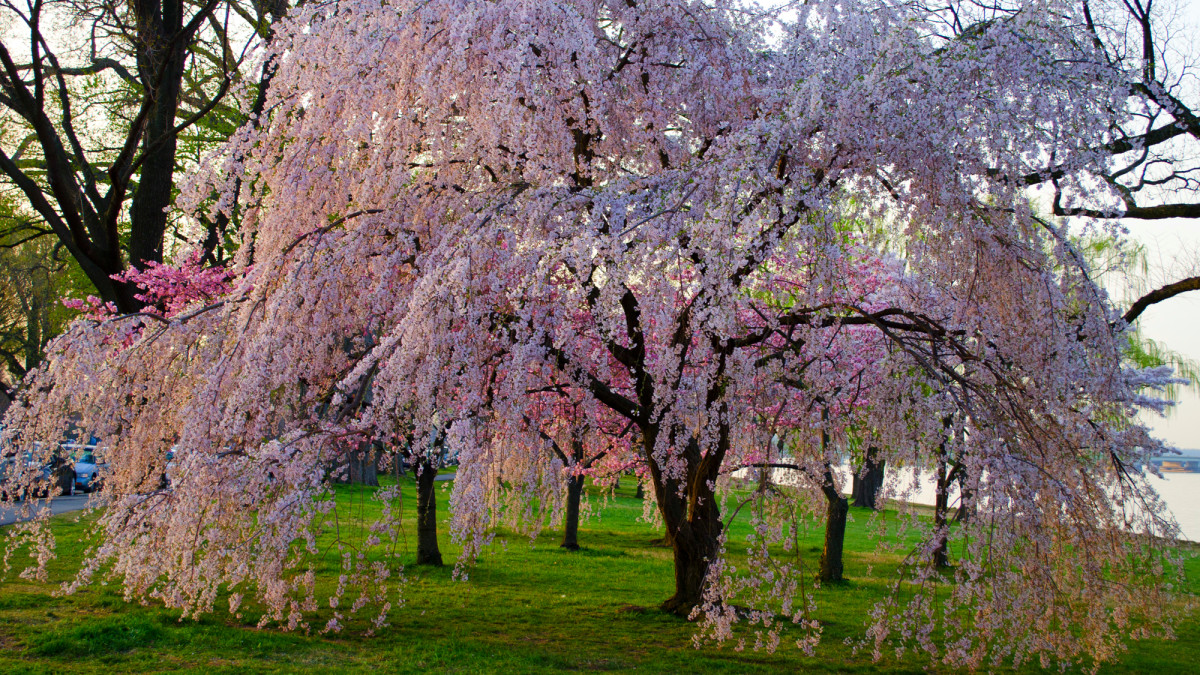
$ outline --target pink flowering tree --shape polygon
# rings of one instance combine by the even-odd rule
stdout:
[[[206,266],[201,263],[201,251],[197,250],[185,257],[180,265],[164,264],[149,260],[144,271],[133,268],[114,275],[113,280],[137,289],[133,296],[142,306],[141,312],[159,317],[174,317],[190,306],[203,306],[214,302],[232,291],[233,271],[222,266]],[[104,303],[92,295],[84,299],[65,299],[62,304],[79,311],[92,320],[101,321],[118,316],[119,312],[113,303]]]
[[[545,518],[519,505],[540,504],[614,435],[643,467],[674,558],[675,584],[663,610],[703,619],[701,637],[731,639],[747,616],[769,649],[794,622],[807,649],[819,638],[802,565],[772,553],[797,532],[764,500],[756,512],[749,567],[733,572],[721,492],[736,468],[773,463],[786,446],[795,465],[828,473],[836,437],[879,438],[890,462],[924,467],[949,452],[962,464],[977,515],[956,531],[964,551],[952,573],[928,562],[950,533],[936,526],[867,622],[873,646],[922,649],[945,665],[980,667],[998,659],[1110,657],[1131,617],[1169,631],[1172,525],[1135,466],[1158,446],[1134,415],[1165,404],[1140,392],[1166,382],[1167,373],[1126,370],[1120,358],[1121,324],[1059,224],[1042,221],[1030,209],[1024,178],[1053,156],[1064,176],[1093,167],[1126,93],[1125,76],[1096,51],[1076,4],[1046,0],[942,38],[943,17],[912,4],[817,2],[770,12],[723,2],[362,0],[305,9],[273,43],[279,56],[263,123],[242,133],[189,186],[193,205],[233,184],[245,218],[238,290],[224,301],[164,318],[118,353],[110,347],[122,320],[79,325],[65,336],[8,417],[15,442],[49,437],[70,413],[112,442],[114,467],[101,544],[80,580],[107,564],[133,596],[156,597],[193,615],[211,610],[221,588],[265,605],[264,621],[296,626],[324,605],[332,628],[366,606],[389,607],[395,558],[375,554],[399,533],[394,509],[356,541],[339,541],[344,569],[336,596],[316,599],[309,561],[322,520],[334,512],[327,467],[346,448],[437,424],[460,461],[451,501],[453,535],[470,561],[506,519],[536,528]],[[887,223],[901,243],[895,257],[846,232],[845,222]],[[168,490],[153,487],[172,443],[178,467]],[[577,456],[562,449],[582,437],[596,446]],[[772,443],[782,430],[806,442]]]

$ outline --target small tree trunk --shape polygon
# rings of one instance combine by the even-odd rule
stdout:
[[[849,505],[848,501],[839,491],[830,465],[827,460],[822,478],[821,489],[827,500],[827,514],[824,546],[820,563],[819,579],[823,582],[839,582],[843,580],[843,557],[845,530]],[[828,457],[829,433],[823,425],[821,432],[821,446],[822,454]],[[822,413],[822,423],[828,420],[828,408],[823,408]]]
[[[971,517],[974,506],[974,501],[972,492],[965,487],[965,478],[959,480],[960,494],[960,501],[954,517],[954,523],[961,523],[965,522]]]
[[[364,443],[346,454],[344,469],[340,466],[336,482],[344,484],[379,486],[376,462],[376,452],[372,445]]]
[[[644,484],[639,477],[636,487],[635,498],[640,500],[644,499]]]
[[[949,493],[947,463],[944,457],[939,457],[936,475],[937,479],[934,512],[935,533],[936,543],[931,560],[936,568],[944,568],[948,566],[948,545],[947,516]]]
[[[361,464],[360,472],[361,484],[375,487],[379,487],[378,474],[378,458],[379,454],[376,446],[372,443],[368,443],[363,445],[359,455],[359,460]]]
[[[578,540],[578,533],[579,515],[581,496],[584,484],[584,477],[580,475],[573,475],[568,478],[567,489],[567,499],[564,529],[564,534],[561,547],[573,551],[579,549]]]
[[[826,525],[824,547],[820,563],[819,579],[823,582],[838,582],[843,580],[843,554],[845,533],[849,504],[847,498],[838,495],[832,499],[827,493],[827,502]]]
[[[871,446],[867,450],[862,471],[854,473],[852,493],[854,507],[878,508],[878,495],[884,482],[886,460],[878,460],[878,448]]]
[[[417,514],[418,536],[417,565],[443,566],[443,562],[438,545],[437,534],[437,516],[435,486],[437,470],[430,461],[424,460],[417,470],[417,493],[418,497]]]

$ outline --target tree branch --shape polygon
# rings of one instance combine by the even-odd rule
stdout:
[[[1166,300],[1183,293],[1191,291],[1200,290],[1200,277],[1191,277],[1164,286],[1144,295],[1136,300],[1122,318],[1127,323],[1132,323],[1150,306]]]

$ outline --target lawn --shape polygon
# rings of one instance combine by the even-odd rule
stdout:
[[[224,612],[181,622],[177,611],[125,603],[116,587],[95,585],[70,597],[55,597],[56,583],[69,577],[82,552],[90,521],[72,513],[55,518],[60,560],[53,565],[50,584],[30,583],[10,574],[0,585],[0,672],[194,672],[201,673],[290,672],[551,672],[574,670],[743,673],[789,671],[822,672],[923,672],[927,664],[916,659],[871,661],[869,652],[854,654],[844,641],[861,636],[865,612],[886,588],[883,577],[896,560],[873,553],[873,541],[867,536],[867,512],[854,509],[847,533],[846,584],[818,590],[818,616],[826,631],[815,657],[806,657],[786,640],[775,654],[712,646],[692,647],[693,625],[653,609],[672,592],[671,551],[656,543],[662,532],[638,520],[643,507],[626,485],[580,528],[581,551],[571,553],[557,547],[559,530],[547,528],[534,546],[521,536],[510,536],[470,570],[469,581],[453,580],[451,568],[408,568],[404,607],[392,611],[389,627],[370,638],[358,631],[322,636],[255,628],[252,616],[239,621]],[[1200,622],[1194,614],[1179,630],[1179,640],[1135,642],[1120,663],[1107,665],[1101,672],[1194,672],[1200,653]],[[404,498],[409,547],[415,547],[415,494],[408,484]],[[1187,562],[1192,592],[1200,591],[1200,558]],[[365,504],[359,488],[340,488],[339,502]],[[814,563],[819,553],[821,531],[813,530],[805,543]],[[449,562],[458,554],[442,526],[442,552]],[[320,584],[331,587],[335,571],[326,565]],[[445,518],[447,491],[440,490],[439,514]],[[744,523],[738,523],[730,537],[744,536]],[[415,548],[406,552],[408,561],[415,558]]]

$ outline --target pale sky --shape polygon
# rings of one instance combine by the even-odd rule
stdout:
[[[1161,221],[1126,221],[1131,237],[1145,245],[1151,270],[1152,289],[1189,276],[1200,275],[1200,220],[1172,219]],[[1137,322],[1142,334],[1191,359],[1200,362],[1200,291],[1193,291],[1173,298],[1148,309]],[[1159,437],[1170,444],[1182,449],[1200,449],[1200,396],[1190,391],[1182,391],[1179,402],[1165,419],[1150,415],[1144,417]],[[1174,18],[1169,22],[1174,31],[1170,38],[1177,52],[1167,56],[1173,60],[1179,58],[1179,52],[1190,53],[1194,58],[1200,47],[1200,0],[1168,0],[1158,8]],[[1175,195],[1173,202],[1200,202],[1196,193]],[[1110,289],[1115,298],[1122,297],[1118,289]],[[1191,86],[1197,86],[1194,76]]]
[[[1200,291],[1193,291],[1152,306],[1138,320],[1142,334],[1194,360],[1200,361]],[[1128,223],[1131,236],[1146,246],[1151,265],[1160,269],[1179,268],[1179,255],[1185,260],[1194,261],[1200,254],[1200,222],[1179,219],[1155,222]],[[1167,418],[1146,417],[1158,437],[1179,448],[1200,449],[1200,396],[1185,390],[1179,403]],[[1156,274],[1156,287],[1163,285]]]

